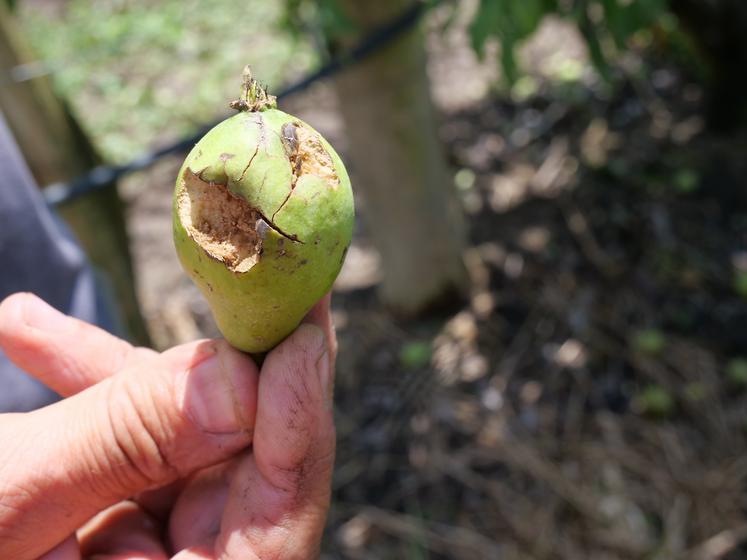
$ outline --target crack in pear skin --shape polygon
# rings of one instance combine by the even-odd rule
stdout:
[[[280,134],[276,133],[279,137],[285,149],[289,162],[291,174],[291,182],[289,192],[279,206],[272,215],[273,221],[277,214],[286,204],[292,195],[300,175],[300,166],[301,160],[299,156],[299,145],[296,130],[300,123],[289,122],[282,125]]]
[[[245,174],[246,174],[258,153],[259,149],[259,143],[255,148],[254,152],[239,178],[236,182],[241,182],[244,178]]]
[[[206,170],[202,170],[199,174],[195,174],[188,167],[188,170],[198,178],[202,183],[211,185],[220,186],[226,189],[235,197],[245,202],[253,212],[254,212],[265,221],[267,225],[277,233],[291,241],[303,244],[304,242],[298,238],[295,234],[289,234],[285,232],[275,224],[272,219],[268,219],[264,213],[257,208],[251,205],[240,196],[230,191],[227,183],[221,183],[206,181],[202,178],[202,173]]]
[[[305,242],[301,240],[294,234],[289,234],[280,229],[277,225],[273,223],[272,219],[267,219],[259,210],[255,209],[258,215],[266,222],[268,226],[281,236],[295,243],[304,244]]]
[[[298,180],[304,175],[310,174],[320,178],[333,190],[339,186],[340,182],[336,172],[332,158],[322,144],[320,135],[299,121],[291,121],[284,124],[281,128],[281,134],[278,134],[285,147],[291,171],[291,187],[285,198],[272,215],[272,221],[293,195]]]

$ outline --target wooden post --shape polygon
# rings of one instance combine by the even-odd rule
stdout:
[[[95,151],[62,100],[55,95],[48,79],[42,78],[16,83],[9,79],[11,69],[17,65],[34,60],[4,2],[0,2],[0,107],[38,184],[42,186],[50,183],[69,180],[100,163]],[[129,336],[136,344],[149,345],[149,338],[137,302],[123,206],[115,185],[110,188],[79,198],[58,210],[73,230],[93,265],[104,275],[114,294]]]
[[[436,113],[431,99],[422,29],[416,27],[364,61],[346,69],[334,80],[350,143],[353,173],[365,203],[365,220],[372,237],[382,256],[383,271],[382,298],[392,309],[405,315],[414,315],[465,291],[467,280],[461,252],[465,242],[463,219],[458,207],[449,170],[438,136]],[[389,21],[411,6],[411,0],[337,0],[363,34]]]

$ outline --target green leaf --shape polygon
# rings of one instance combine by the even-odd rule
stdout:
[[[600,0],[603,7],[605,16],[605,23],[617,47],[621,50],[624,46],[630,33],[625,21],[626,19],[626,9],[619,4],[617,0]]]
[[[545,5],[542,0],[520,0],[518,1],[508,2],[504,5],[510,15],[510,19],[515,27],[517,37],[523,39],[529,37],[538,27],[543,18],[547,14]]]
[[[399,357],[400,364],[407,369],[418,369],[424,367],[429,364],[432,352],[430,342],[422,341],[414,341],[405,343],[400,350]]]
[[[643,413],[660,418],[665,418],[670,416],[674,412],[675,404],[674,398],[667,389],[659,385],[649,385],[637,396],[636,401],[637,406]]]
[[[473,48],[479,56],[484,55],[484,48],[488,39],[496,36],[498,28],[501,22],[501,7],[499,3],[494,0],[481,0],[479,7],[469,27],[470,40]]]
[[[725,370],[726,375],[728,380],[736,385],[743,387],[747,386],[747,358],[734,358],[727,363]]]
[[[303,18],[301,14],[305,5],[305,0],[285,0],[280,17],[277,23],[277,28],[282,31],[290,33],[295,38],[299,38],[303,29]]]
[[[631,3],[627,6],[635,15],[635,19],[639,29],[643,27],[649,26],[657,22],[663,16],[669,13],[668,0],[637,0]]]
[[[628,39],[638,31],[654,24],[667,10],[666,3],[662,0],[640,0],[624,3],[619,0],[601,0],[605,16],[605,23],[618,49],[622,50],[626,48]]]
[[[747,271],[740,271],[736,271],[734,278],[733,285],[735,291],[741,298],[747,299]]]
[[[681,169],[676,172],[673,178],[673,182],[676,190],[682,193],[690,193],[697,190],[699,181],[698,175],[693,169]]]
[[[601,76],[606,81],[610,81],[610,67],[602,47],[598,34],[597,28],[589,21],[588,16],[584,15],[584,19],[579,22],[579,29],[586,41],[592,63]]]
[[[656,329],[644,329],[635,333],[632,340],[632,345],[635,350],[642,353],[655,355],[659,353],[665,348],[666,340],[662,332]]]
[[[506,79],[509,84],[515,84],[518,79],[519,71],[515,56],[514,47],[514,42],[505,39],[502,43],[501,59],[502,69]]]
[[[500,40],[501,48],[501,63],[504,75],[511,85],[518,79],[519,71],[515,57],[515,48],[524,40],[536,31],[544,16],[552,10],[552,3],[545,0],[515,0],[504,2],[498,2],[494,0],[481,0],[480,4],[469,29],[472,46],[480,56],[484,55],[485,44],[489,39],[494,37]]]
[[[341,7],[337,0],[318,0],[318,15],[321,29],[327,38],[334,38],[350,34],[356,31],[357,27]]]

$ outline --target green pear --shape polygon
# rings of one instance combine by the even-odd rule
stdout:
[[[218,327],[229,343],[246,352],[261,353],[271,349],[293,331],[311,308],[331,287],[340,270],[352,236],[354,209],[350,180],[341,159],[329,143],[307,123],[276,108],[275,98],[267,94],[252,78],[247,67],[245,71],[242,98],[230,105],[240,111],[210,130],[191,150],[178,173],[173,199],[173,231],[177,254],[184,269],[206,297]]]

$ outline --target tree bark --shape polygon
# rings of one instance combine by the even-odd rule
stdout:
[[[5,4],[0,3],[0,80],[0,107],[38,184],[42,186],[71,179],[100,163],[95,151],[64,103],[54,93],[48,79],[42,78],[16,83],[9,80],[10,70],[17,65],[34,60]],[[121,312],[127,333],[135,343],[146,345],[150,342],[137,301],[123,206],[115,185],[111,187],[79,198],[59,209],[62,216],[72,228],[92,263],[104,276],[112,291]]]
[[[365,221],[375,244],[382,254],[383,280],[380,291],[383,301],[395,311],[405,315],[413,315],[444,303],[466,290],[467,278],[461,253],[465,240],[463,220],[438,134],[435,110],[431,100],[422,29],[416,28],[406,32],[369,58],[346,69],[334,81],[349,139],[355,187],[363,196]],[[356,25],[359,36],[396,17],[411,5],[410,0],[338,0],[341,7]],[[338,43],[348,47],[358,38],[338,39]]]

